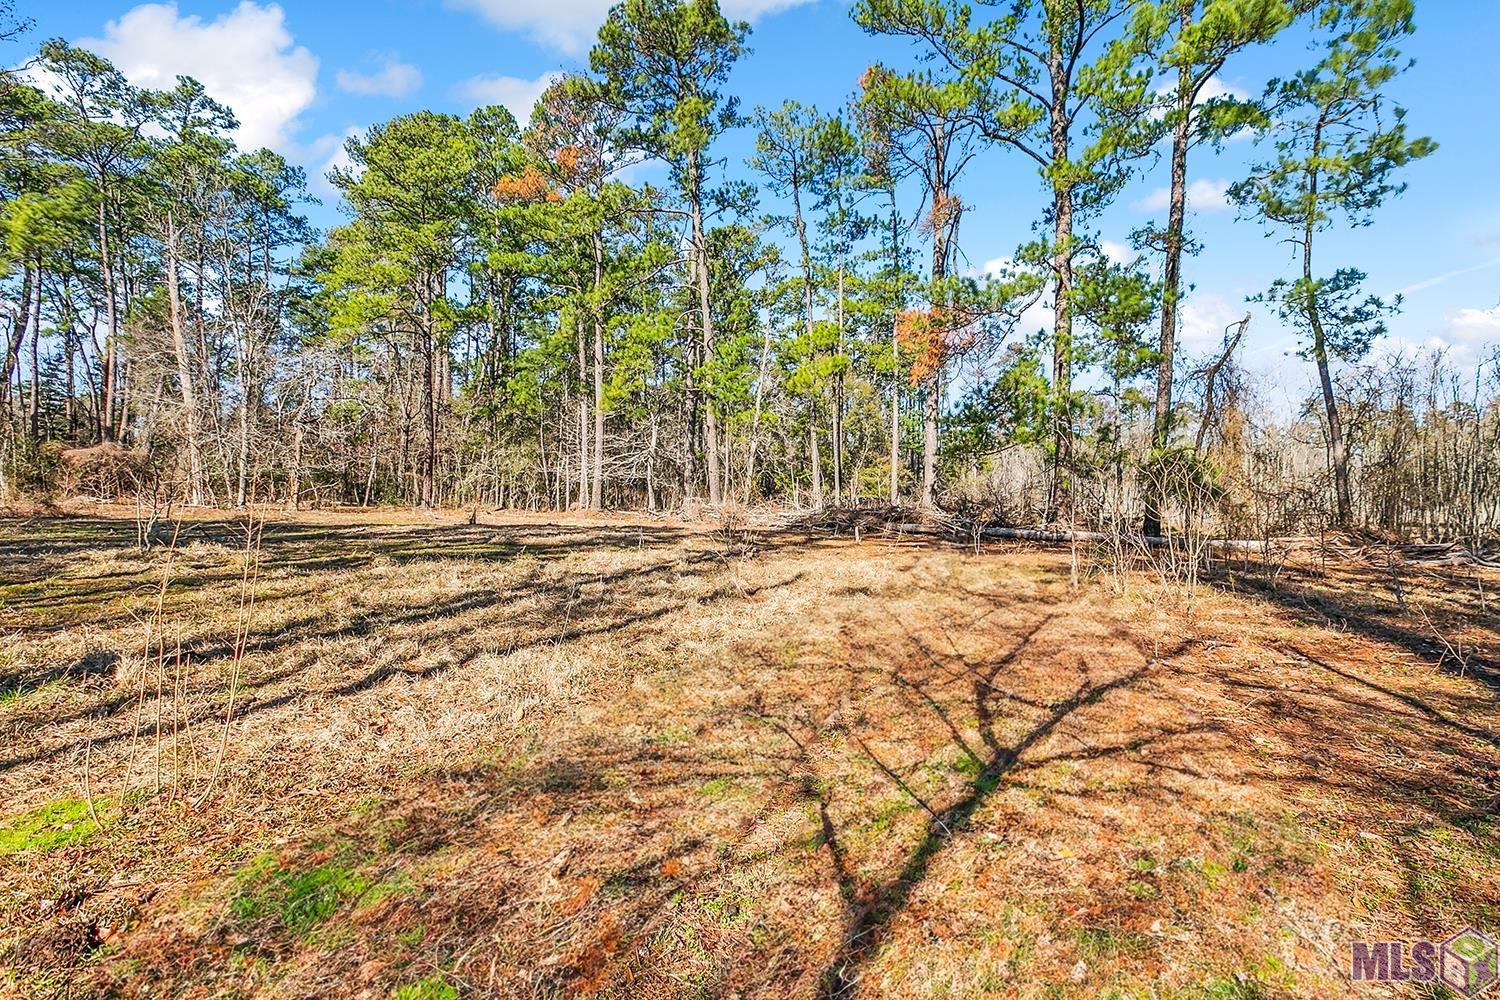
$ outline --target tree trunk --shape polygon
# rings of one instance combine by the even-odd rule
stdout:
[[[32,313],[35,318],[30,343],[30,388],[27,412],[30,436],[34,442],[40,442],[40,403],[39,346],[41,335],[41,305],[43,281],[40,265],[38,265],[35,286]]]
[[[1054,263],[1055,274],[1053,387],[1055,400],[1053,418],[1054,466],[1048,515],[1050,520],[1057,520],[1070,506],[1072,484],[1070,480],[1073,461],[1073,433],[1071,408],[1072,326],[1070,302],[1072,283],[1072,191],[1060,191],[1055,200],[1056,222],[1054,236],[1056,243]]]
[[[66,273],[61,279],[63,317],[62,326],[64,364],[65,368],[66,396],[64,407],[67,439],[70,444],[76,444],[76,377],[74,351],[76,338],[74,329],[76,317],[74,309],[71,290]]]
[[[1151,446],[1154,453],[1161,453],[1170,443],[1175,352],[1175,337],[1181,285],[1181,262],[1184,240],[1186,189],[1186,166],[1189,138],[1190,119],[1195,92],[1190,85],[1190,70],[1185,66],[1179,70],[1176,113],[1180,116],[1174,126],[1170,173],[1169,214],[1165,245],[1158,367]],[[1159,485],[1147,483],[1142,533],[1150,537],[1161,536]],[[1182,16],[1185,22],[1189,16],[1185,9]]]
[[[1312,247],[1316,217],[1310,212],[1304,224],[1302,241],[1303,257],[1303,280],[1305,284],[1305,310],[1313,338],[1313,354],[1318,373],[1327,424],[1329,453],[1334,477],[1337,527],[1349,527],[1352,515],[1352,500],[1344,438],[1330,371],[1325,335],[1313,280]],[[1317,206],[1320,180],[1318,171],[1314,171],[1310,177],[1308,204]],[[1314,159],[1322,155],[1322,122],[1315,128],[1312,146]]]
[[[198,403],[195,390],[192,361],[189,355],[181,308],[178,267],[178,235],[174,217],[169,210],[166,219],[166,238],[164,246],[166,261],[166,278],[169,308],[169,316],[185,422],[184,434],[189,466],[189,492],[193,505],[203,505],[204,497]]]
[[[589,507],[591,453],[589,439],[588,403],[585,388],[588,381],[588,367],[584,331],[584,318],[580,310],[575,327],[579,379],[578,392],[578,487],[577,507],[584,508]]]
[[[824,502],[821,469],[821,460],[817,430],[816,421],[810,412],[808,429],[812,494],[812,502],[814,509],[822,509]]]
[[[115,282],[108,238],[105,197],[101,189],[97,213],[97,230],[103,294],[106,314],[106,328],[104,348],[101,359],[102,397],[99,413],[99,436],[101,441],[114,441],[116,436],[115,418],[116,374],[116,348],[118,329],[115,296]]]
[[[655,512],[658,507],[656,493],[654,458],[656,452],[658,436],[658,424],[654,412],[650,418],[650,434],[646,456],[646,503],[648,511]]]
[[[435,347],[430,309],[424,309],[422,340],[422,347],[424,358],[424,431],[425,441],[420,473],[421,506],[430,509],[435,505],[436,437]]]
[[[894,363],[898,355],[897,333],[898,321],[893,317],[891,327],[891,344],[893,364],[891,395],[891,416],[889,462],[889,499],[892,506],[899,505],[900,427],[900,411],[901,379]]]
[[[241,378],[241,403],[237,429],[238,445],[236,492],[236,508],[242,508],[246,505],[248,497],[248,472],[251,450],[250,413],[251,405],[248,380],[242,365]]]
[[[7,414],[11,411],[11,380],[13,372],[18,372],[25,337],[30,323],[30,314],[33,286],[35,275],[29,263],[23,264],[20,300],[9,343],[5,354],[3,376],[0,380],[0,389],[4,394],[4,409]]]
[[[893,181],[889,188],[891,207],[891,271],[894,288],[890,336],[892,371],[889,491],[891,506],[899,505],[900,425],[900,412],[901,378],[899,368],[899,345],[898,341],[899,321],[902,306],[900,290],[901,276],[900,232],[900,216],[897,209],[895,185]]]
[[[304,430],[300,408],[298,414],[294,419],[292,460],[289,472],[289,485],[288,508],[294,512],[300,509],[301,478],[303,455]]]
[[[941,404],[942,349],[939,348],[934,366],[924,385],[923,470],[920,502],[922,507],[929,510],[936,509],[936,475],[939,444],[939,424]],[[949,195],[943,179],[946,171],[944,152],[944,129],[940,124],[933,144],[934,162],[932,197],[932,219],[933,241],[931,276],[935,285],[946,278],[948,255],[948,227],[940,216],[947,208]],[[930,336],[945,337],[946,316],[942,315],[942,303],[934,303]]]
[[[593,358],[594,427],[593,477],[590,507],[596,510],[602,509],[603,495],[603,444],[605,419],[604,404],[604,327],[601,314],[602,306],[600,299],[603,276],[603,247],[596,232],[593,241],[595,271],[594,276]]]
[[[939,446],[940,386],[939,376],[935,371],[925,382],[923,390],[923,477],[921,499],[921,507],[931,510],[936,508],[936,458]]]
[[[698,265],[696,270],[701,328],[703,359],[705,365],[711,364],[714,356],[714,331],[710,297],[710,259],[703,226],[698,154],[694,153],[689,156],[688,170],[690,179],[692,239]],[[703,410],[703,434],[706,452],[709,503],[717,507],[722,501],[720,474],[719,437],[718,422],[712,403],[711,394],[705,394]]]
[[[841,504],[843,500],[844,431],[843,422],[844,396],[844,373],[841,366],[835,376],[833,399],[834,484],[833,489],[835,504]],[[844,353],[844,335],[845,281],[844,263],[840,259],[837,296],[837,351],[841,361]]]
[[[744,495],[747,506],[752,502],[755,485],[756,465],[759,431],[771,344],[771,323],[766,323],[763,329],[763,339],[759,370],[755,391],[747,459]]]
[[[1054,464],[1047,515],[1049,520],[1055,520],[1071,506],[1073,445],[1071,402],[1072,339],[1071,295],[1073,280],[1073,183],[1065,178],[1054,178],[1054,277],[1055,281],[1053,383],[1054,404],[1053,423]],[[1052,88],[1049,134],[1053,166],[1061,167],[1069,162],[1070,138],[1067,105],[1071,82],[1070,71],[1060,45],[1055,42],[1049,54],[1049,72]]]

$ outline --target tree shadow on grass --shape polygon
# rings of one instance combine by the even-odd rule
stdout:
[[[616,633],[622,629],[663,620],[688,609],[695,602],[677,601],[649,607],[620,599],[618,585],[659,579],[723,560],[724,553],[713,550],[663,559],[605,574],[578,572],[548,580],[535,573],[508,587],[492,590],[477,590],[460,597],[445,596],[415,606],[378,604],[362,611],[346,624],[331,629],[321,617],[308,616],[254,636],[243,643],[246,656],[263,655],[298,646],[388,634],[502,608],[520,600],[544,597],[551,601],[540,614],[549,620],[562,619],[564,627],[541,629],[536,636],[504,645],[506,654]],[[422,679],[466,666],[488,647],[474,634],[473,627],[457,626],[423,638],[428,645],[451,643],[463,649],[457,656],[410,670],[390,660],[360,676],[322,691],[293,690],[265,699],[257,693],[302,671],[308,664],[288,666],[240,681],[235,721],[284,707],[309,694],[346,698],[370,690],[397,676]],[[134,737],[137,729],[127,726],[98,735],[44,745],[0,759],[0,774],[25,765],[89,749],[101,750]],[[228,690],[219,680],[185,686],[184,696],[213,696],[195,712],[183,715],[182,724],[189,727],[212,723],[225,717]],[[181,654],[198,669],[235,655],[235,642],[219,638],[211,643],[190,640],[182,645]],[[712,601],[751,596],[796,583],[804,574],[798,573],[785,580],[756,587],[721,586],[705,598]],[[74,719],[86,714],[104,719],[137,702],[137,693],[125,692],[70,715]],[[755,554],[767,554],[794,542],[789,537],[760,547]],[[15,683],[34,687],[35,681],[24,677]],[[592,596],[581,596],[585,586],[596,588]],[[60,720],[47,716],[42,722],[56,725]],[[568,625],[575,619],[589,624]]]
[[[1127,671],[1102,682],[1083,681],[1071,695],[1047,707],[1047,713],[1016,741],[1003,745],[995,733],[992,705],[995,673],[1028,643],[1029,637],[996,663],[988,677],[975,679],[975,703],[984,750],[980,755],[959,740],[969,753],[979,758],[980,768],[967,794],[939,809],[927,803],[861,742],[861,748],[876,766],[922,806],[929,815],[920,841],[896,876],[878,885],[865,884],[852,873],[836,828],[829,815],[827,799],[814,789],[807,789],[817,800],[823,835],[830,852],[837,882],[848,906],[842,942],[820,977],[819,994],[831,998],[849,997],[857,988],[862,968],[880,943],[882,932],[906,905],[913,890],[925,879],[930,863],[961,831],[1029,748],[1046,738],[1068,718],[1114,691],[1134,684],[1145,668]],[[950,729],[957,731],[951,720],[945,719]]]
[[[1384,605],[1372,597],[1381,592],[1381,583],[1356,567],[1342,567],[1353,574],[1358,587],[1355,595],[1309,585],[1295,588],[1286,581],[1274,582],[1261,575],[1219,569],[1205,576],[1206,581],[1230,593],[1247,594],[1287,611],[1306,624],[1350,631],[1396,647],[1447,673],[1468,675],[1492,688],[1500,689],[1500,661],[1479,650],[1471,651],[1464,662],[1459,661],[1432,630],[1431,622],[1425,631],[1402,619],[1411,617],[1394,606]],[[1312,573],[1303,573],[1310,581]]]

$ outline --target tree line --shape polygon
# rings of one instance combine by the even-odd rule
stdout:
[[[346,141],[347,165],[329,174],[348,220],[324,233],[309,226],[306,174],[273,151],[236,148],[234,114],[188,77],[162,92],[134,87],[106,59],[55,39],[3,82],[0,147],[5,307],[3,484],[6,491],[165,492],[195,504],[314,503],[674,508],[737,503],[974,505],[1020,521],[1130,524],[1152,536],[1171,530],[1198,495],[1235,499],[1234,517],[1251,518],[1251,471],[1271,442],[1307,503],[1278,514],[1277,529],[1363,524],[1438,534],[1492,529],[1495,512],[1450,513],[1464,490],[1494,490],[1500,432],[1493,378],[1450,393],[1457,372],[1430,370],[1428,400],[1359,397],[1361,373],[1398,304],[1368,293],[1363,273],[1320,252],[1331,228],[1364,226],[1402,186],[1400,170],[1436,147],[1409,132],[1387,84],[1408,65],[1399,48],[1414,29],[1412,0],[1024,0],[996,10],[948,0],[858,0],[851,16],[890,56],[868,67],[844,107],[743,107],[728,85],[750,35],[709,0],[625,0],[610,11],[583,71],[549,85],[525,124],[502,108],[402,114]],[[1222,356],[1187,359],[1177,344],[1194,255],[1205,251],[1189,229],[1188,193],[1202,152],[1249,133],[1257,140],[1255,164],[1228,192],[1242,215],[1297,249],[1295,276],[1268,282],[1251,306],[1297,331],[1319,391],[1292,423],[1256,420],[1235,354],[1255,325],[1227,331]],[[976,277],[957,265],[975,158],[996,149],[1035,165],[1042,209],[1002,272]],[[1167,218],[1137,230],[1128,262],[1106,255],[1096,225],[1128,183],[1166,164]],[[1306,66],[1241,99],[1214,85],[1240,58],[1291,33],[1315,40]],[[726,132],[750,129],[755,151],[741,164],[722,157]],[[1377,447],[1403,435],[1437,440],[1425,454]],[[1021,316],[1040,304],[1051,309],[1046,329],[1025,330]],[[660,183],[630,183],[649,162]]]

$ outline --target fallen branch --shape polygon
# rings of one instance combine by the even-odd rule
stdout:
[[[980,538],[1022,540],[1056,544],[1069,544],[1077,542],[1105,542],[1114,537],[1110,533],[1077,530],[1071,531],[1001,527],[984,528],[978,533]],[[1210,548],[1227,551],[1263,552],[1275,545],[1294,540],[1212,539],[1203,543]],[[958,528],[951,526],[911,523],[887,524],[887,530],[904,534],[959,535]],[[1154,547],[1168,547],[1184,544],[1181,539],[1159,536],[1126,536]]]

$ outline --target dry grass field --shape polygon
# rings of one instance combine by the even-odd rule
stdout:
[[[1446,934],[1467,923],[1500,930],[1500,694],[1491,686],[1500,657],[1500,573],[1303,560],[1269,581],[1255,568],[1221,567],[1188,602],[1145,576],[1073,575],[1068,551],[712,527],[620,518],[367,514],[273,515],[249,556],[241,523],[219,517],[184,522],[175,546],[141,553],[125,512],[0,518],[0,992],[21,996],[530,997],[1312,997],[1371,994],[1346,978],[1351,939]]]

